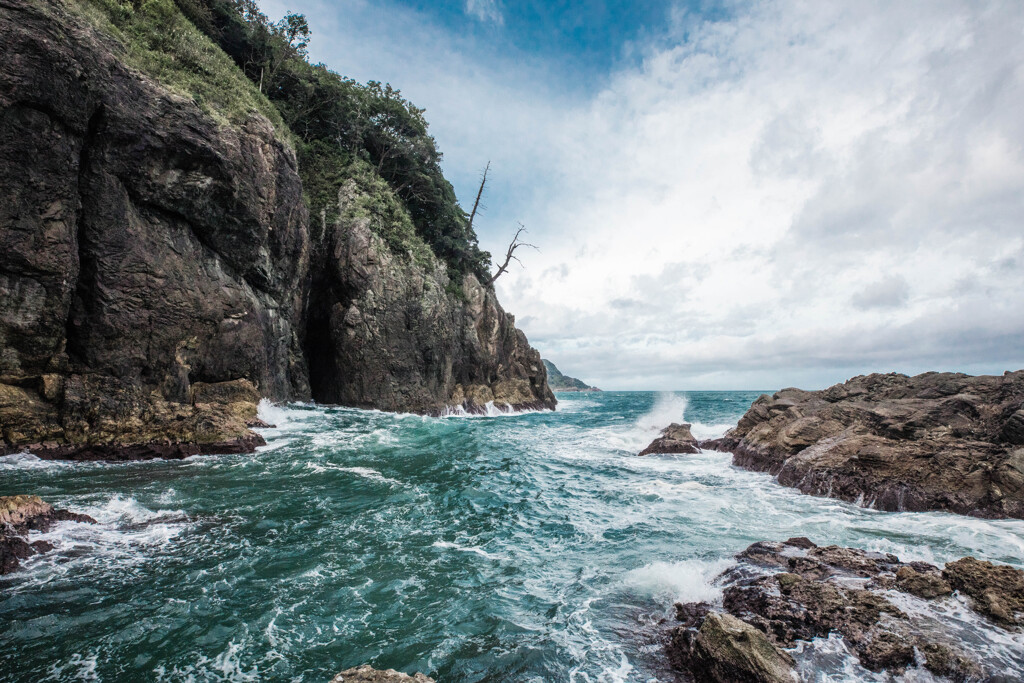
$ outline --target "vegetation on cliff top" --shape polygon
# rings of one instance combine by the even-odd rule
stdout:
[[[441,157],[421,110],[390,86],[372,81],[364,85],[335,73],[322,64],[309,64],[306,52],[310,31],[304,16],[292,14],[272,23],[254,0],[74,0],[125,44],[127,62],[174,90],[190,96],[214,116],[238,124],[254,110],[268,117],[295,147],[312,220],[318,223],[322,215],[329,223],[338,217],[337,191],[351,179],[364,191],[378,191],[376,197],[383,206],[397,199],[409,220],[379,221],[373,226],[395,252],[419,261],[423,242],[447,265],[454,280],[472,272],[484,283],[489,281],[490,254],[481,250],[466,215],[441,169]],[[371,176],[379,177],[386,185],[369,181]]]

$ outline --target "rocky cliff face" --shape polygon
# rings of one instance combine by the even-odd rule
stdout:
[[[11,451],[30,445],[35,453],[57,456],[140,457],[251,449],[260,440],[247,429],[259,397],[318,400],[399,410],[431,410],[460,398],[457,387],[488,387],[495,399],[510,403],[554,405],[539,358],[497,304],[492,291],[464,282],[465,304],[445,289],[444,272],[418,270],[391,257],[358,225],[340,225],[326,235],[329,244],[313,244],[294,153],[264,117],[254,113],[241,123],[228,124],[123,63],[116,41],[92,27],[70,3],[0,0],[0,183],[5,195],[0,215],[0,450]],[[331,369],[310,388],[308,363]],[[311,268],[310,253],[329,254]],[[328,294],[310,288],[328,284]]]
[[[314,395],[326,402],[384,409],[436,413],[448,406],[460,405],[471,411],[481,411],[488,403],[520,409],[553,408],[556,402],[546,382],[546,373],[538,352],[530,347],[523,333],[515,327],[513,317],[503,311],[492,290],[481,285],[473,275],[466,275],[461,283],[450,283],[446,267],[429,253],[414,257],[392,253],[373,224],[387,219],[351,180],[339,190],[339,219],[334,226],[324,226],[324,266],[317,273],[310,300],[307,346]]]
[[[735,465],[778,475],[779,482],[809,493],[857,501],[886,510],[943,510],[980,516],[1024,518],[1024,370],[999,376],[972,376],[950,373],[927,373],[913,377],[897,374],[861,376],[819,392],[787,388],[771,396],[761,396],[725,438],[700,444],[704,447],[733,452]]]

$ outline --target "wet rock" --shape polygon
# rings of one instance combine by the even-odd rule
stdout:
[[[774,646],[785,648],[838,633],[866,669],[897,674],[918,664],[955,681],[978,681],[997,672],[985,672],[984,664],[959,647],[959,635],[952,631],[947,635],[909,615],[891,601],[887,590],[896,589],[924,600],[941,599],[956,588],[971,596],[977,609],[1009,625],[1008,616],[1022,617],[1019,599],[1024,596],[1024,572],[968,558],[947,565],[944,571],[924,562],[903,562],[893,555],[836,546],[818,546],[808,539],[801,538],[783,542],[756,542],[737,555],[737,564],[723,572],[716,581],[723,589],[722,606],[727,613],[763,634]],[[676,604],[677,619],[682,623],[671,634],[668,652],[674,667],[692,671],[698,680],[718,674],[707,673],[706,648],[702,651],[698,632],[715,612],[707,603]]]
[[[706,602],[698,602],[696,603],[676,603],[674,607],[676,611],[676,619],[685,626],[690,627],[697,627],[712,610],[712,605]]]
[[[55,521],[70,521],[86,523],[97,523],[90,516],[54,508],[37,496],[27,495],[15,496],[0,497],[0,574],[6,574],[16,570],[19,566],[19,561],[39,553],[48,552],[53,549],[53,545],[45,541],[28,542],[27,537],[29,531],[47,532]]]
[[[895,586],[900,590],[926,599],[931,599],[951,594],[953,589],[937,570],[930,572],[921,572],[910,566],[901,566],[896,574]]]
[[[680,626],[671,633],[668,649],[670,662],[674,668],[690,672],[697,680],[724,683],[792,683],[796,680],[792,657],[769,640],[761,631],[729,614],[710,612],[697,630]]]
[[[935,675],[947,678],[955,683],[965,683],[985,680],[993,682],[997,679],[984,677],[982,668],[959,649],[948,645],[933,643],[925,643],[918,648],[925,659],[925,667]]]
[[[952,588],[969,596],[975,609],[1001,625],[1008,627],[1024,624],[1024,571],[1003,565],[996,565],[986,561],[980,561],[972,557],[966,557],[946,565],[941,575]]]
[[[692,436],[690,424],[682,424],[674,423],[662,430],[661,435],[643,450],[638,455],[659,454],[694,454],[700,451],[697,440]]]
[[[661,435],[638,454],[642,456],[652,454],[694,454],[700,452],[697,440],[692,436],[690,424],[682,424],[674,423],[662,430]]]
[[[434,679],[428,677],[420,673],[410,675],[390,669],[384,670],[377,670],[365,664],[342,672],[333,677],[330,683],[434,683]]]
[[[1024,370],[997,376],[972,376],[956,373],[927,373],[913,377],[897,374],[860,376],[822,391],[784,390],[758,398],[733,430],[720,439],[702,443],[703,448],[732,452],[734,465],[777,475],[779,482],[810,494],[834,497],[887,510],[944,510],[977,516],[1024,518],[1024,379]]]

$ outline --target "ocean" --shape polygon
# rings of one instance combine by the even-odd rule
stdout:
[[[674,602],[721,598],[713,579],[751,542],[795,537],[894,553],[902,559],[941,563],[967,555],[1024,567],[1024,521],[975,519],[942,513],[886,513],[781,487],[769,475],[734,469],[727,453],[636,457],[669,422],[690,421],[697,438],[717,437],[734,424],[760,392],[560,393],[558,411],[435,418],[305,404],[261,405],[261,415],[277,427],[261,431],[269,444],[254,455],[211,456],[124,464],[48,462],[24,454],[0,458],[0,495],[27,493],[97,518],[99,525],[62,523],[36,538],[52,541],[57,550],[22,562],[22,571],[0,578],[0,681],[326,681],[336,672],[361,664],[426,673],[445,683],[570,681],[575,683],[673,681],[661,649]],[[1024,636],[993,629],[952,599],[930,617],[956,621],[966,643],[1010,674],[1024,674]],[[807,644],[796,652],[802,676],[809,681],[890,680],[862,669],[837,638]],[[913,668],[900,680],[931,681],[930,675]]]

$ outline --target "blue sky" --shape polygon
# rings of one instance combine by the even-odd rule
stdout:
[[[261,6],[273,18],[289,10],[306,13],[313,31],[310,54],[346,76],[390,82],[426,111],[448,175],[465,205],[471,201],[483,164],[492,161],[485,213],[475,222],[483,247],[500,253],[520,220],[539,249],[496,283],[499,297],[537,348],[567,373],[610,389],[820,387],[869,371],[959,370],[986,374],[1024,367],[1024,78],[1024,6],[1017,0],[838,1],[750,0],[746,2],[546,3],[475,0],[424,2],[265,0]]]

